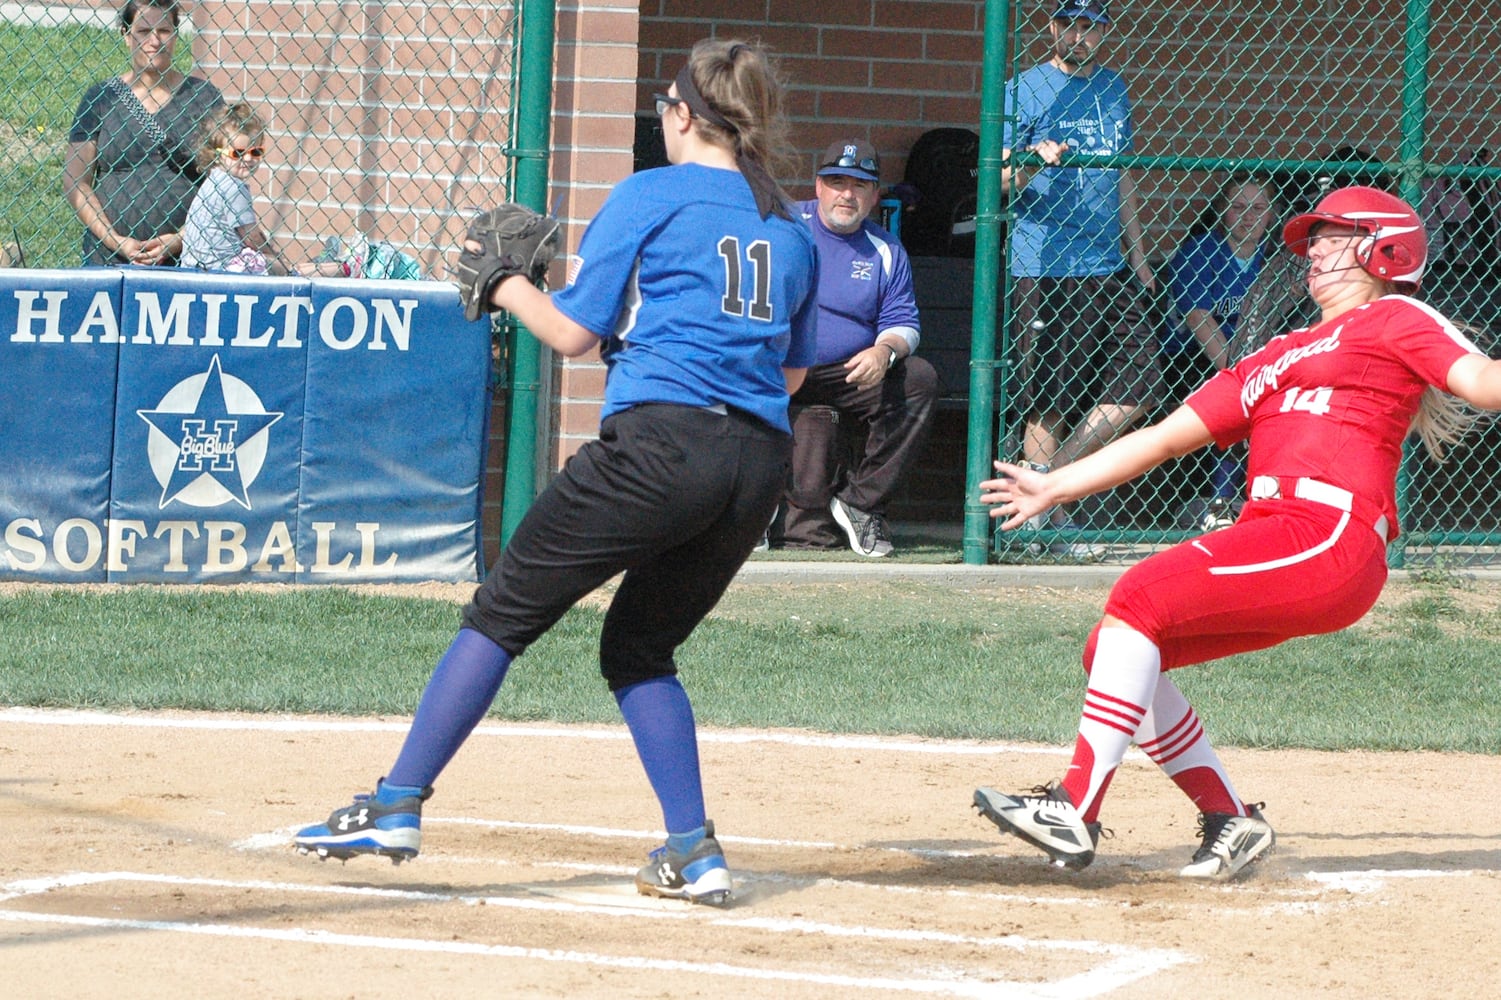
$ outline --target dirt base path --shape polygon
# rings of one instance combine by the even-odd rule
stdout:
[[[1501,784],[1501,759],[1477,756],[1229,751],[1225,756],[1245,795],[1264,800],[1280,844],[1250,878],[1228,885],[1188,884],[1175,875],[1196,844],[1192,806],[1144,760],[1133,757],[1117,776],[1104,820],[1114,831],[1093,867],[1075,875],[1050,868],[1021,842],[1004,840],[968,807],[975,784],[1024,789],[1061,771],[1059,748],[955,742],[851,739],[790,732],[706,731],[702,747],[710,805],[736,878],[736,898],[723,910],[637,896],[630,877],[660,836],[661,820],[623,729],[486,725],[465,745],[426,811],[422,858],[399,867],[378,859],[321,863],[292,851],[289,834],[370,785],[397,749],[407,721],[200,715],[96,715],[0,709],[0,933],[6,997],[549,997],[1104,997],[1161,999],[1224,993],[1277,997],[1492,996],[1501,980],[1501,829],[1492,800]]]

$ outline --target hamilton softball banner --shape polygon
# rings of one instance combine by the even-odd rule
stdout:
[[[481,571],[479,528],[490,351],[489,323],[464,321],[455,287],[441,282],[320,280],[216,275],[173,269],[124,268],[56,271],[0,269],[0,579],[66,582],[385,582],[477,579]]]

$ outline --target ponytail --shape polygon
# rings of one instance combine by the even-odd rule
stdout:
[[[731,150],[752,191],[763,219],[772,213],[791,219],[790,200],[775,179],[778,173],[790,174],[797,168],[784,107],[785,87],[770,56],[757,44],[733,40],[707,39],[696,43],[676,81],[678,92],[694,114],[696,129],[702,139]]]

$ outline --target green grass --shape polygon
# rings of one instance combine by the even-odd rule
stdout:
[[[1100,612],[1102,590],[966,587],[891,581],[808,585],[738,584],[680,652],[679,664],[701,722],[712,725],[796,727],[823,731],[1069,743],[1076,728],[1085,677],[1078,662],[1083,639]],[[443,601],[377,596],[330,587],[261,591],[141,587],[115,590],[36,589],[0,598],[0,703],[37,706],[408,715],[459,621],[459,606]],[[1501,752],[1493,708],[1501,701],[1497,639],[1485,593],[1421,583],[1398,591],[1351,630],[1174,673],[1218,743],[1238,746]],[[598,608],[577,607],[517,663],[492,712],[505,719],[616,723],[619,714],[597,673]]]

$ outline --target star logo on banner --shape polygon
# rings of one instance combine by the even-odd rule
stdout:
[[[250,510],[248,489],[261,470],[269,441],[268,429],[285,415],[281,412],[267,412],[255,392],[244,381],[224,373],[216,354],[205,373],[187,378],[168,391],[155,409],[139,409],[136,413],[150,425],[148,454],[154,474],[162,486],[159,509],[176,500],[193,506],[214,507],[231,500]]]

